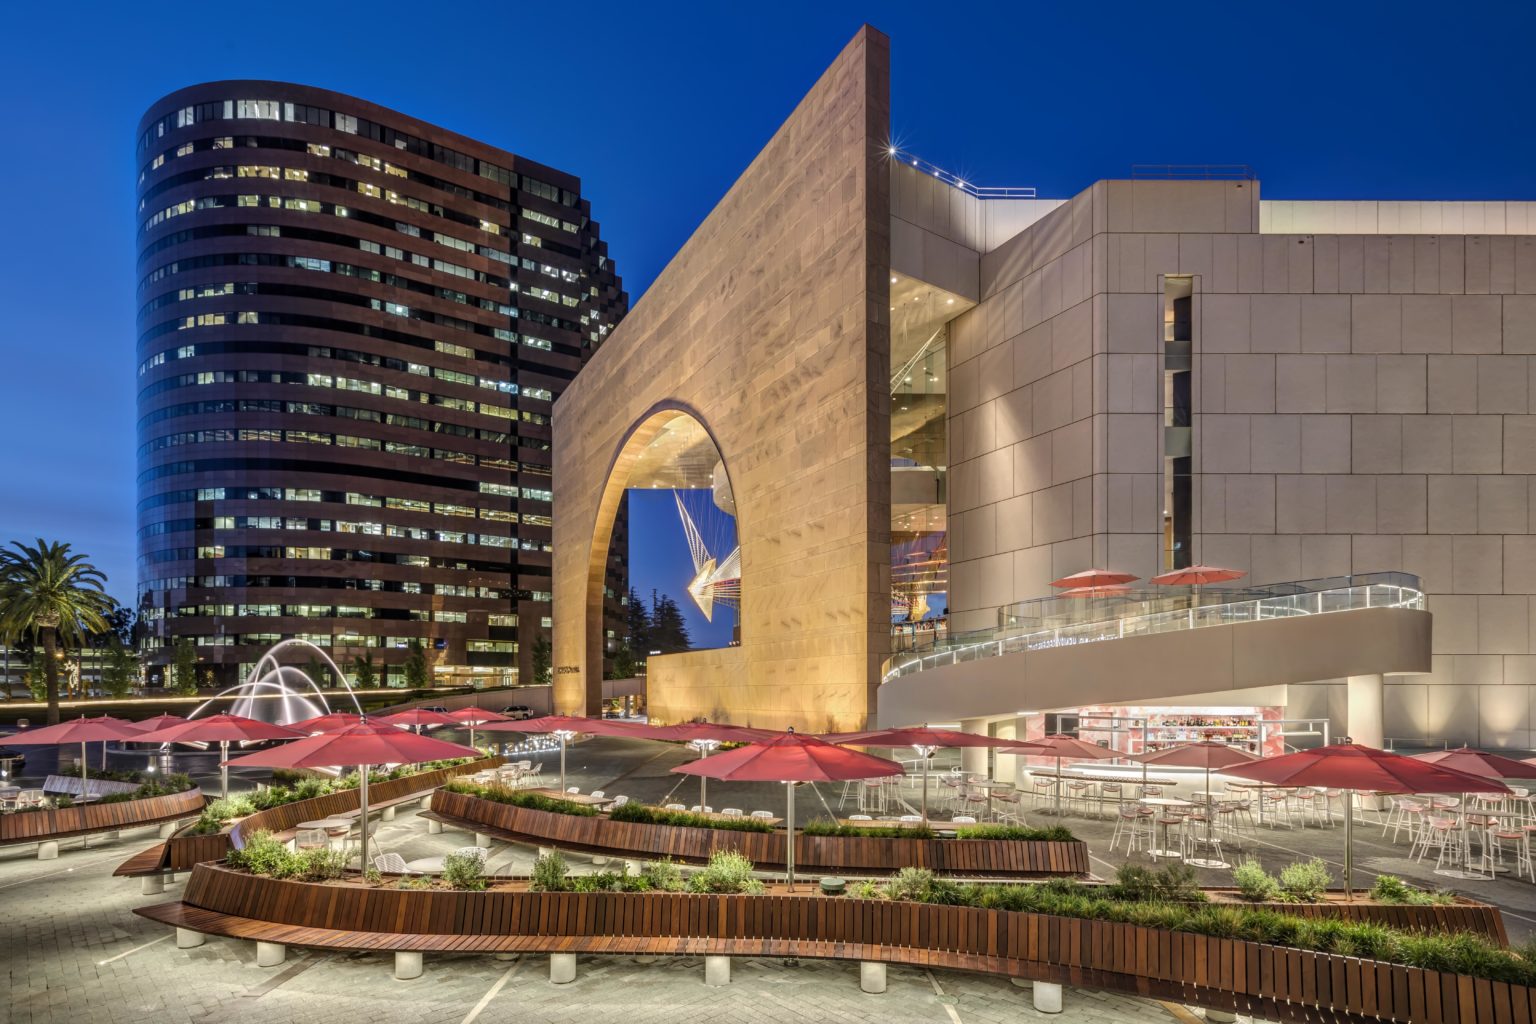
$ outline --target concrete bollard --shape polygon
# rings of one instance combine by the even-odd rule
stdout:
[[[861,961],[860,966],[860,987],[863,992],[873,994],[880,994],[887,991],[887,964],[880,962]]]
[[[624,861],[624,874],[629,877],[638,877],[642,872],[642,861],[629,859]]]
[[[256,941],[256,959],[259,967],[269,967],[278,966],[284,963],[286,958],[286,946],[282,944],[263,941]]]
[[[381,814],[381,821],[391,821],[395,820],[396,814],[396,807],[392,805],[382,809]]]
[[[395,955],[394,976],[396,980],[411,980],[421,977],[423,970],[423,954],[419,952],[396,951]]]
[[[550,983],[555,984],[567,984],[573,982],[576,977],[576,955],[569,953],[556,953],[549,956]]]
[[[141,877],[141,895],[153,895],[162,894],[165,890],[165,880],[162,874],[158,873]]]
[[[201,933],[182,927],[176,927],[176,946],[180,949],[188,949],[198,947],[204,944],[206,937]]]
[[[508,962],[518,960],[519,954],[507,952],[494,953],[494,959],[501,962]]]
[[[172,837],[178,829],[178,822],[166,822],[159,826],[159,838],[168,839]]]
[[[492,838],[489,834],[481,833],[475,833],[475,842],[477,847],[487,849],[491,847],[492,843]]]
[[[710,955],[705,957],[705,984],[714,987],[724,986],[730,984],[731,962],[731,957],[722,955]]]
[[[37,860],[54,860],[59,858],[59,842],[56,840],[47,840],[38,843],[37,856]]]
[[[1204,1014],[1205,1020],[1211,1024],[1233,1024],[1237,1019],[1236,1014],[1231,1012],[1211,1009],[1207,1009]]]
[[[1062,1013],[1062,986],[1058,983],[1051,983],[1037,980],[1033,985],[1033,1005],[1036,1010],[1043,1013]]]
[[[428,835],[437,835],[443,833],[443,822],[433,819],[428,819]]]
[[[1013,986],[1025,989],[1030,989],[1034,983],[1028,979],[1017,977],[1011,977],[1009,980]]]

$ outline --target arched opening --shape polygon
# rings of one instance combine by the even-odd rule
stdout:
[[[662,558],[678,563],[665,574],[675,584],[655,597],[670,602],[683,619],[710,624],[686,648],[678,646],[675,637],[664,634],[658,645],[626,652],[639,661],[658,651],[666,653],[732,645],[740,642],[741,552],[735,496],[719,444],[697,414],[679,405],[665,404],[655,408],[632,427],[613,456],[598,507],[587,572],[585,640],[589,710],[598,702],[593,691],[601,685],[596,668],[613,662],[624,639],[605,636],[604,607],[611,597],[605,589],[616,524],[627,495],[643,492],[647,528]]]

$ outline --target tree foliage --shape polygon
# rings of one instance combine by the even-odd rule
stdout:
[[[354,656],[353,665],[353,686],[359,689],[370,689],[375,687],[377,680],[376,671],[371,654]]]
[[[177,695],[188,696],[196,695],[198,691],[197,662],[198,655],[194,642],[188,637],[177,638],[173,645],[169,676],[170,689]]]
[[[420,640],[412,639],[408,646],[408,654],[402,666],[406,685],[412,688],[419,688],[429,686],[429,672],[424,647]]]
[[[693,646],[686,622],[677,604],[670,596],[663,594],[658,597],[652,615],[650,650],[666,654],[690,650]]]
[[[541,633],[535,640],[532,649],[532,658],[533,680],[536,685],[547,685],[551,682],[552,674],[552,647],[548,638]]]
[[[59,722],[58,653],[60,643],[79,648],[89,635],[108,631],[108,616],[116,604],[104,591],[106,576],[82,555],[72,553],[69,544],[39,540],[33,545],[16,542],[0,552],[0,638],[11,643],[24,636],[36,637],[42,649],[41,669],[48,708],[47,719],[50,724]]]

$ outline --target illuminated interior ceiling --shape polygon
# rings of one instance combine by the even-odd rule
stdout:
[[[729,514],[735,515],[734,501],[729,482],[724,473],[720,455],[706,430],[692,417],[680,415],[665,424],[637,458],[629,478],[629,488],[713,490],[716,505]]]

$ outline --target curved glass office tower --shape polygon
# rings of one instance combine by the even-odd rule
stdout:
[[[421,640],[439,682],[532,682],[535,638],[550,627],[550,405],[625,311],[627,300],[575,177],[361,100],[290,83],[235,81],[192,86],[155,102],[141,121],[137,143],[139,576],[141,610],[151,628],[151,666],[164,665],[176,638],[192,638],[207,676],[225,686],[279,638],[302,637],[328,650],[344,667],[359,655],[391,667],[404,661],[411,640]]]

